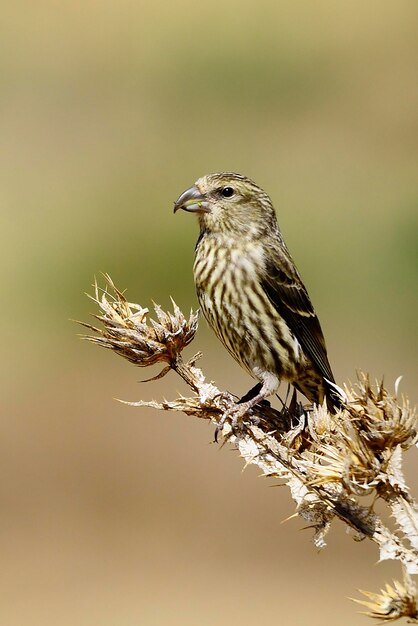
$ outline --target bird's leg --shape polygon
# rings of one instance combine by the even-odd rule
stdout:
[[[226,411],[225,411],[216,428],[215,435],[215,441],[217,441],[217,435],[223,427],[227,419],[231,419],[231,425],[233,430],[237,428],[243,420],[244,417],[252,407],[261,402],[266,398],[275,392],[280,382],[277,376],[268,372],[257,372],[257,377],[262,378],[262,382],[259,383],[254,387],[234,406]]]

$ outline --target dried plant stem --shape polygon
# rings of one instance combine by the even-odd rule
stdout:
[[[416,412],[405,398],[398,399],[397,387],[392,396],[381,383],[371,386],[368,376],[361,374],[356,387],[346,385],[342,392],[345,398],[344,406],[335,414],[330,414],[325,406],[314,406],[307,410],[294,401],[278,411],[265,401],[250,410],[239,427],[233,430],[229,421],[221,422],[226,412],[236,405],[236,398],[228,392],[219,390],[212,382],[207,383],[201,369],[196,366],[200,352],[187,362],[182,359],[182,351],[193,339],[197,329],[197,315],[191,311],[188,320],[173,302],[174,313],[164,312],[158,305],[154,305],[156,320],[148,319],[148,310],[128,302],[107,275],[107,281],[112,293],[104,290],[101,295],[96,283],[94,299],[102,312],[95,316],[103,325],[103,329],[83,324],[95,333],[87,339],[114,351],[138,366],[143,367],[160,362],[165,365],[158,379],[173,369],[193,391],[193,395],[162,402],[148,401],[128,402],[134,406],[145,406],[167,411],[180,411],[195,417],[213,421],[224,439],[235,446],[247,464],[256,464],[264,475],[282,480],[289,487],[299,515],[315,529],[313,540],[317,547],[325,547],[325,537],[333,519],[338,518],[354,531],[353,537],[358,540],[368,538],[378,545],[380,560],[391,559],[399,561],[403,570],[403,583],[396,581],[378,594],[363,592],[369,600],[358,601],[369,609],[368,615],[388,621],[406,617],[418,623],[418,615],[415,584],[410,576],[418,573],[418,506],[412,497],[402,472],[402,456],[405,451],[416,448],[418,429]],[[395,521],[395,528],[388,528],[371,507],[360,504],[361,497],[371,495],[386,502]]]

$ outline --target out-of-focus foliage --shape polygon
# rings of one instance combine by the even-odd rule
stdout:
[[[264,598],[279,596],[285,621],[297,605],[300,623],[335,624],[341,615],[338,604],[324,616],[314,595],[301,605],[297,590],[311,588],[311,576],[320,576],[337,599],[349,594],[350,568],[370,572],[352,550],[328,568],[315,557],[295,571],[275,569],[269,579],[248,575],[261,552],[281,551],[280,566],[298,553],[299,534],[277,523],[290,512],[283,496],[283,510],[274,509],[268,490],[256,480],[237,484],[237,463],[214,453],[213,447],[187,446],[183,464],[175,463],[175,449],[193,436],[209,442],[211,433],[181,419],[164,426],[166,453],[174,456],[159,476],[151,475],[152,455],[144,429],[159,429],[161,417],[114,404],[113,396],[138,401],[144,392],[130,368],[78,341],[69,318],[85,319],[92,307],[84,295],[99,272],[109,272],[120,287],[128,287],[131,298],[148,306],[153,298],[166,307],[170,294],[184,311],[196,306],[191,268],[197,228],[192,219],[172,214],[172,202],[189,183],[208,171],[236,170],[250,176],[272,196],[284,234],[321,320],[337,382],[353,378],[358,367],[390,382],[403,373],[403,385],[412,403],[416,400],[416,285],[417,51],[416,4],[407,0],[334,3],[329,0],[307,1],[143,2],[107,0],[22,2],[3,3],[0,24],[0,144],[2,329],[2,432],[0,438],[2,513],[0,536],[3,564],[1,622],[9,624],[141,624],[211,624],[236,619],[236,593],[249,586],[257,590],[242,614],[241,622],[277,618],[276,608]],[[205,352],[205,371],[239,395],[252,384],[201,325],[194,345]],[[233,550],[249,532],[246,524],[260,524],[265,546],[247,547],[248,563]],[[238,581],[226,598],[213,600],[212,580]],[[178,390],[169,374],[156,389],[155,398]],[[375,579],[358,583],[367,590],[380,587]],[[260,519],[249,519],[246,505],[253,512],[259,501]],[[142,558],[154,564],[145,577]],[[223,491],[237,495],[233,504]],[[203,544],[213,531],[209,548]]]

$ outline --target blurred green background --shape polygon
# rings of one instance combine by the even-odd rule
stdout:
[[[189,214],[172,215],[172,201],[198,177],[211,171],[234,170],[250,176],[272,195],[283,231],[321,319],[337,381],[354,379],[358,367],[386,380],[389,387],[403,373],[403,390],[416,403],[417,213],[417,4],[412,1],[290,1],[134,2],[126,0],[17,2],[2,4],[0,65],[2,238],[2,419],[1,423],[0,622],[8,625],[159,626],[268,623],[323,625],[368,623],[347,600],[359,587],[373,590],[400,571],[391,563],[374,567],[378,554],[372,545],[354,543],[337,522],[329,537],[329,547],[318,555],[300,519],[281,524],[295,510],[286,489],[270,489],[251,467],[243,475],[238,455],[211,444],[213,428],[188,418],[135,409],[113,401],[168,397],[187,390],[173,375],[145,386],[137,383],[148,374],[78,339],[71,318],[87,320],[95,305],[85,297],[95,275],[108,271],[120,288],[127,288],[129,298],[147,307],[153,299],[167,306],[171,294],[184,309],[196,306],[191,269],[197,226]],[[219,384],[241,395],[253,383],[202,325],[189,353],[203,349],[203,370]],[[417,462],[410,460],[407,470],[416,487]]]

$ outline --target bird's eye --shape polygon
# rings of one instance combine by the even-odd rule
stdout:
[[[224,187],[221,191],[223,197],[228,198],[232,197],[234,194],[235,193],[233,188],[228,186],[226,187]]]

